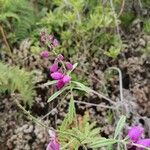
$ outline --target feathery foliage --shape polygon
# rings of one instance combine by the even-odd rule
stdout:
[[[10,40],[16,42],[17,40],[21,40],[28,36],[31,31],[32,27],[35,23],[36,18],[34,10],[34,8],[31,3],[27,0],[0,0],[0,20],[1,24],[5,27],[7,27],[7,30],[13,31],[14,32],[8,35],[13,39]]]
[[[92,142],[90,141],[96,141],[100,138],[99,137],[100,128],[95,128],[95,122],[91,123],[90,122],[90,118],[88,112],[82,117],[77,117],[75,110],[74,100],[72,96],[70,101],[68,113],[66,117],[63,121],[60,127],[60,131],[64,131],[70,134],[71,135],[75,135],[75,137],[70,136],[66,136],[66,135],[60,133],[60,139],[63,146],[63,149],[67,149],[66,148],[78,150],[78,148],[82,145],[88,144]]]
[[[32,83],[32,74],[28,72],[27,73],[24,69],[20,69],[17,67],[12,67],[5,64],[1,62],[0,63],[0,92],[2,93],[6,91],[13,92],[20,92],[21,95],[24,103],[29,105],[31,108],[33,101],[33,97],[35,94],[34,87]]]

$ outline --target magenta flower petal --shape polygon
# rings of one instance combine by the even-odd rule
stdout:
[[[145,147],[150,148],[150,139],[142,139],[138,141],[137,140],[137,144],[141,145]],[[138,146],[136,150],[144,150],[144,148],[138,148]]]
[[[47,58],[49,57],[49,51],[45,50],[46,51],[43,51],[40,53],[42,57]]]
[[[55,63],[50,67],[50,72],[57,72],[58,70],[58,65],[59,64]]]
[[[47,150],[60,150],[60,145],[56,139],[52,139],[48,145],[46,149]]]
[[[54,39],[53,42],[53,44],[55,47],[59,45],[59,43],[57,39]]]
[[[59,80],[63,78],[63,74],[59,72],[55,72],[51,74],[51,77],[55,80]]]
[[[66,62],[66,67],[68,70],[72,70],[73,68],[73,66],[70,62]]]
[[[59,90],[64,87],[65,83],[64,84],[63,80],[59,80],[57,83],[57,85],[56,85]]]
[[[66,84],[70,82],[71,81],[71,77],[69,75],[65,75],[62,80],[63,80],[64,84]]]
[[[137,142],[141,136],[144,131],[144,128],[143,128],[139,126],[134,126],[136,127],[132,127],[128,132],[128,136],[130,139],[131,140],[134,142]]]

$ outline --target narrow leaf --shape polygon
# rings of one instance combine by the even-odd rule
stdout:
[[[126,121],[126,116],[121,116],[120,120],[118,121],[117,126],[115,130],[114,138],[116,138],[119,134],[124,126]]]
[[[69,86],[64,88],[63,89],[56,92],[49,98],[47,102],[50,102],[56,98],[62,93],[66,90],[70,88]]]
[[[57,81],[55,80],[51,81],[47,81],[49,82],[43,84],[42,87],[44,87],[52,85],[57,83]]]
[[[71,96],[71,99],[69,105],[68,117],[68,121],[70,125],[71,124],[75,117],[75,108],[73,96]]]
[[[79,90],[82,90],[88,93],[91,92],[91,89],[83,84],[79,82],[75,81],[72,81],[72,83],[74,83],[82,89]]]
[[[98,148],[111,145],[116,143],[117,141],[114,139],[105,139],[101,138],[103,139],[99,139],[99,141],[95,141],[91,144],[90,145],[91,148]]]

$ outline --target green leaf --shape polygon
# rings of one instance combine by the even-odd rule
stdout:
[[[70,125],[71,124],[75,117],[76,112],[75,114],[75,108],[73,96],[71,96],[71,99],[69,105],[68,117],[68,121]]]
[[[63,89],[56,92],[49,98],[47,102],[50,102],[56,98],[62,93],[66,90],[70,88],[70,86],[68,86],[64,88]]]
[[[48,81],[48,82],[43,84],[42,86],[44,87],[52,85],[57,83],[57,81],[55,80],[53,81]]]
[[[126,121],[126,116],[121,116],[120,120],[118,121],[117,126],[115,130],[114,138],[116,138],[119,134],[124,126]]]
[[[91,89],[83,84],[79,82],[75,81],[72,81],[72,83],[74,83],[80,87],[81,88],[76,88],[82,90],[88,93],[91,92]]]
[[[69,108],[67,116],[65,117],[60,127],[60,130],[66,130],[67,127],[75,120],[76,116],[75,108],[73,96],[71,96],[70,103],[69,104]]]
[[[98,148],[111,145],[116,143],[117,141],[114,139],[108,139],[102,138],[97,141],[93,141],[91,145],[90,143],[90,147],[93,148]]]

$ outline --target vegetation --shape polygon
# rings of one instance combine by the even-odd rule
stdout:
[[[86,149],[91,149],[95,150],[103,147],[107,150],[126,150],[132,148],[142,150],[144,149],[149,150],[150,144],[150,138],[146,144],[139,140],[147,140],[140,137],[144,129],[133,127],[134,132],[130,134],[123,130],[126,126],[127,119],[132,118],[127,114],[134,115],[127,107],[130,103],[126,106],[123,94],[123,88],[122,81],[128,73],[122,75],[121,69],[114,67],[109,68],[118,72],[119,76],[118,80],[119,84],[118,89],[114,92],[115,86],[111,88],[107,95],[96,91],[97,87],[95,85],[91,88],[83,84],[91,81],[86,81],[80,82],[81,70],[76,71],[78,62],[72,63],[72,58],[82,55],[88,59],[84,63],[89,59],[97,58],[104,61],[89,62],[93,68],[98,68],[102,65],[102,72],[110,66],[114,65],[116,66],[120,63],[117,59],[125,59],[127,62],[129,57],[133,52],[126,51],[126,41],[123,39],[129,34],[130,30],[132,23],[135,19],[139,19],[143,24],[143,31],[148,37],[150,33],[150,19],[148,14],[144,15],[142,10],[147,8],[150,4],[150,0],[139,0],[135,1],[127,0],[111,0],[107,1],[97,0],[39,0],[35,1],[29,0],[0,0],[0,45],[0,76],[0,94],[7,94],[11,96],[11,93],[21,96],[22,103],[16,99],[15,103],[24,113],[30,120],[48,130],[54,132],[50,137],[50,141],[47,147],[53,145],[55,148],[51,150],[69,149],[71,150]],[[61,118],[61,122],[59,126],[55,125],[56,129],[51,128],[39,119],[32,115],[32,109],[37,106],[34,105],[36,96],[41,98],[42,102],[39,100],[44,110],[49,110],[50,104],[55,110],[56,105],[61,105],[67,101],[67,105],[62,107],[68,108],[64,118]],[[78,104],[89,105],[91,107],[101,107],[107,110],[110,126],[116,127],[114,133],[107,137],[103,136],[101,132],[101,128],[98,123],[92,120],[87,107],[83,115],[77,113]],[[23,65],[19,63],[16,53],[16,47],[19,54],[20,43],[28,38],[31,44],[29,47],[29,53],[24,60],[28,60],[25,70]],[[83,97],[83,100],[87,98],[87,94],[95,95],[97,99],[100,98],[102,104],[93,103],[78,100],[79,97]],[[145,47],[140,48],[140,52],[149,55],[150,44],[147,42]],[[33,83],[39,76],[35,78],[32,72],[42,75],[42,81],[36,84]],[[34,70],[28,69],[29,64],[34,63]],[[116,77],[111,71],[111,78],[112,80]],[[110,91],[115,93],[109,98]],[[139,139],[135,141],[132,137],[138,137]],[[140,9],[138,13],[136,9],[136,5]],[[140,54],[135,52],[137,58]],[[29,107],[31,112],[25,110]],[[123,71],[128,67],[128,62]],[[8,53],[2,53],[5,49]],[[96,77],[96,82],[100,81]],[[103,74],[100,78],[104,79]],[[47,117],[51,111],[46,114]],[[101,72],[94,74],[102,74]],[[64,98],[61,97],[63,94]]]
[[[12,93],[17,92],[19,92],[21,94],[24,104],[28,104],[31,107],[33,103],[33,96],[35,95],[34,86],[32,82],[33,77],[31,73],[30,72],[26,72],[24,69],[20,69],[17,67],[12,67],[5,64],[1,62],[0,63],[0,92],[3,93],[7,91]]]

